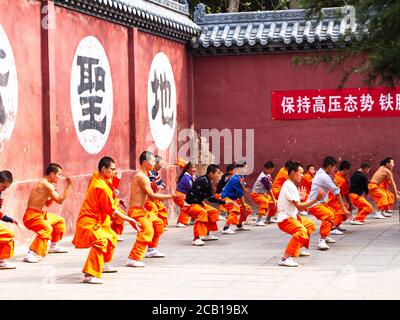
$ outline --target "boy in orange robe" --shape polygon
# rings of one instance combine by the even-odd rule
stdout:
[[[118,271],[111,267],[110,263],[113,255],[117,240],[116,234],[111,228],[111,217],[115,216],[128,221],[133,225],[136,230],[140,231],[140,226],[136,220],[125,215],[119,210],[117,210],[118,203],[114,197],[113,191],[109,184],[109,180],[113,178],[115,170],[115,161],[109,157],[103,157],[98,164],[98,172],[93,173],[83,202],[77,219],[75,235],[72,241],[76,248],[91,248],[87,259],[82,271],[84,274],[83,282],[93,284],[102,284],[102,273],[113,273]]]

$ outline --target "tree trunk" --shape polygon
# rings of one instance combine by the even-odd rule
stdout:
[[[238,12],[239,8],[240,0],[229,0],[229,3],[228,12]]]

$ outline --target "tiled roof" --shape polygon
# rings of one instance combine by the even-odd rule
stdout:
[[[189,12],[188,5],[186,0],[172,1],[174,0],[72,0],[54,0],[55,4],[98,17],[129,27],[133,27],[179,41],[186,42],[199,34],[201,30],[189,17]]]
[[[315,48],[332,47],[343,37],[344,42],[339,45],[346,45],[355,35],[356,27],[354,7],[349,6],[338,8],[328,8],[322,9],[322,19],[318,20],[314,17],[307,18],[307,11],[302,9],[256,12],[248,12],[213,14],[205,14],[204,5],[200,4],[196,7],[194,22],[203,29],[199,37],[192,39],[191,44],[197,54],[209,54],[251,52],[259,52],[281,50],[307,50]]]

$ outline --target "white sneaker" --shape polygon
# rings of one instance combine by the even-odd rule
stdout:
[[[165,254],[161,252],[156,250],[157,249],[151,249],[153,250],[148,250],[146,254],[145,255],[146,258],[164,258],[165,256]]]
[[[68,253],[68,250],[62,247],[59,247],[56,243],[55,245],[51,245],[49,249],[48,253]]]
[[[99,278],[92,276],[84,276],[82,281],[83,283],[96,284],[103,284],[103,280]]]
[[[1,261],[0,264],[0,270],[3,269],[1,270],[12,269],[16,269],[16,266],[5,261]]]
[[[306,249],[308,248],[303,247],[300,249],[300,252],[299,256],[310,256],[310,252]]]
[[[385,219],[385,218],[380,211],[376,211],[373,217],[375,219]]]
[[[121,242],[125,240],[124,239],[122,236],[118,235],[117,238],[117,242]]]
[[[200,239],[197,239],[192,241],[192,245],[197,246],[202,246],[206,243],[204,241]]]
[[[227,234],[232,235],[236,233],[236,232],[232,230],[229,228],[227,229],[222,231],[223,234]]]
[[[105,263],[103,267],[103,268],[102,272],[105,273],[115,273],[119,271],[116,268],[112,267],[111,267],[109,263]]]
[[[252,228],[247,227],[242,224],[243,225],[239,227],[237,226],[235,230],[236,231],[248,231]]]
[[[299,215],[304,216],[308,216],[308,215],[307,211],[301,211],[300,210]]]
[[[168,231],[169,230],[168,227],[164,227],[164,231]]]
[[[227,219],[223,216],[221,215],[219,215],[219,216],[219,221]]]
[[[27,255],[24,257],[23,262],[34,263],[38,263],[39,261],[38,257],[40,256],[35,253],[31,251],[29,251]]]
[[[330,233],[332,235],[342,235],[345,233],[337,229],[332,229]]]
[[[256,221],[255,225],[258,226],[266,226],[266,224],[261,220],[257,221]]]
[[[126,266],[131,267],[144,267],[145,265],[146,264],[142,261],[141,261],[130,259],[129,258],[126,264]]]
[[[386,211],[382,211],[382,215],[385,217],[391,217],[392,215],[392,214]]]
[[[360,221],[354,220],[352,220],[351,223],[353,225],[362,225],[365,223]]]
[[[285,260],[281,259],[279,262],[279,266],[294,267],[298,267],[298,263],[294,261],[291,257],[286,258]]]
[[[184,228],[187,226],[185,224],[181,223],[177,223],[176,226],[178,228]]]
[[[324,251],[329,249],[330,247],[326,244],[325,240],[320,239],[319,241],[318,248],[319,250],[323,250]]]
[[[328,243],[335,243],[336,242],[333,238],[327,237],[326,236],[325,242]]]
[[[207,235],[207,236],[201,239],[204,241],[212,241],[219,240],[219,238],[215,236],[211,235]]]

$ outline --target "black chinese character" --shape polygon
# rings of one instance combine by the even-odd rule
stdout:
[[[77,65],[80,66],[80,83],[78,86],[78,93],[80,96],[83,92],[88,91],[92,93],[93,88],[96,92],[100,90],[105,92],[105,70],[100,67],[94,67],[94,83],[93,80],[93,66],[99,63],[98,59],[82,56],[78,56],[77,61]],[[82,109],[82,116],[90,115],[89,120],[79,121],[79,131],[81,132],[88,129],[93,129],[98,131],[104,135],[106,128],[106,116],[100,121],[95,121],[95,115],[99,115],[101,112],[101,107],[95,105],[97,104],[101,104],[104,98],[94,95],[92,96],[84,97],[80,97],[80,104],[82,105],[89,104],[89,107]]]
[[[155,94],[155,103],[153,107],[151,112],[153,121],[155,119],[161,106],[161,116],[163,125],[168,124],[172,129],[173,125],[174,112],[171,117],[165,116],[165,110],[171,108],[171,83],[167,79],[166,73],[160,74],[160,79],[159,81],[155,70],[154,75],[154,79],[151,83],[152,92]],[[160,99],[158,96],[158,89],[160,89]]]
[[[100,67],[95,67],[95,82],[93,82],[93,77],[92,68],[93,64],[98,64],[100,60],[89,57],[78,56],[77,61],[77,65],[80,66],[80,83],[78,87],[78,94],[80,95],[84,92],[88,90],[91,94],[94,87],[96,91],[101,90],[105,93],[105,70]]]
[[[0,124],[3,125],[5,124],[6,120],[5,108],[4,107],[2,97],[0,91]],[[7,73],[0,73],[0,87],[6,87],[8,84],[9,76],[9,72],[5,72]],[[4,59],[6,56],[6,54],[4,50],[0,49],[0,59]]]
[[[88,129],[94,129],[104,134],[106,127],[106,121],[107,115],[101,121],[96,121],[94,117],[95,114],[98,115],[101,113],[101,108],[94,105],[97,104],[101,104],[104,98],[97,96],[91,96],[87,97],[81,97],[80,100],[81,105],[89,103],[89,108],[82,108],[82,115],[84,116],[90,114],[90,120],[79,121],[79,131],[81,132]]]

